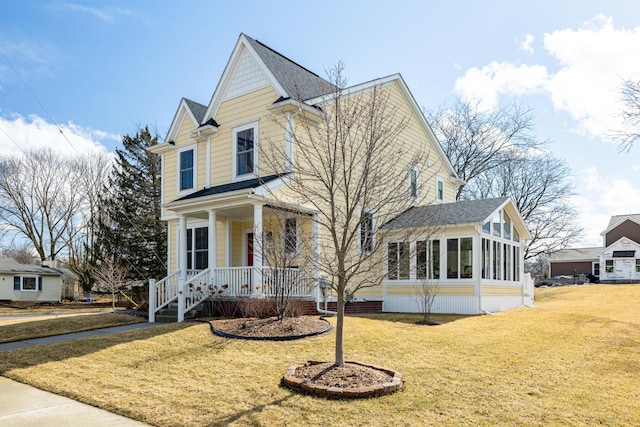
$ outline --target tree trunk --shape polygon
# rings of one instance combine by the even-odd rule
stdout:
[[[338,287],[343,291],[338,291],[337,306],[336,340],[335,351],[335,362],[334,362],[336,366],[344,366],[345,362],[344,360],[343,335],[344,315],[345,307],[344,290],[342,286]]]

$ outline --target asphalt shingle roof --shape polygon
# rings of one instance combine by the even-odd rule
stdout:
[[[253,188],[256,188],[283,176],[283,174],[276,174],[242,181],[219,185],[203,189],[180,198],[175,201],[180,201],[192,199],[235,191]]]
[[[60,276],[64,273],[56,269],[35,265],[27,264],[23,264],[19,263],[12,258],[2,258],[0,261],[0,273],[27,273],[43,275],[55,275]]]
[[[189,109],[190,109],[198,123],[202,123],[206,113],[208,107],[199,103],[186,98],[183,98]]]
[[[289,59],[258,41],[244,34],[253,48],[286,92],[289,97],[298,101],[302,101],[314,98],[330,92],[334,86],[331,83]]]
[[[418,206],[410,208],[385,224],[380,228],[383,230],[394,230],[399,229],[444,226],[468,224],[477,224],[485,222],[489,216],[505,202],[509,197],[464,201],[460,201],[452,203],[423,206]]]
[[[563,261],[595,260],[599,258],[599,254],[603,251],[603,247],[589,247],[587,248],[573,248],[560,250],[553,253],[549,256],[550,261],[558,262]]]

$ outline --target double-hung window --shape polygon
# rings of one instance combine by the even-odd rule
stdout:
[[[256,174],[257,128],[257,123],[239,127],[233,130],[233,148],[234,156],[233,160],[234,166],[234,178],[240,178],[253,176]]]
[[[418,171],[417,167],[413,166],[409,169],[409,198],[414,200],[417,199],[418,195]]]
[[[436,200],[439,202],[444,202],[444,182],[441,178],[437,177],[436,180]]]
[[[200,227],[200,228],[187,229],[187,263],[188,269],[202,270],[208,268],[208,227]]]
[[[283,245],[284,253],[286,256],[293,257],[297,255],[298,251],[298,222],[297,218],[286,218],[284,222]]]
[[[360,247],[361,253],[369,254],[373,252],[374,246],[374,217],[373,212],[367,211],[363,209],[361,213],[360,234]]]
[[[608,273],[613,273],[614,269],[614,264],[613,260],[605,260],[605,272]]]
[[[185,149],[179,152],[178,156],[179,168],[179,191],[183,191],[190,190],[195,188],[195,150],[192,148],[188,149]]]

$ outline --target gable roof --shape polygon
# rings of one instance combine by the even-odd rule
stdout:
[[[382,226],[380,230],[395,230],[411,228],[420,228],[444,226],[461,225],[482,224],[497,210],[503,207],[507,202],[511,200],[509,196],[500,198],[462,201],[451,203],[412,207],[407,210]]]
[[[38,265],[24,264],[19,263],[12,258],[2,258],[0,261],[0,274],[4,273],[7,274],[23,273],[30,274],[46,275],[57,276],[62,276],[63,272],[53,268],[43,267]]]
[[[608,225],[606,230],[605,230],[600,234],[603,235],[607,233],[621,224],[627,220],[632,221],[640,225],[640,214],[625,214],[623,215],[615,215],[611,217]]]
[[[187,106],[190,110],[196,120],[200,124],[202,124],[207,110],[207,106],[191,100],[187,98],[183,98]]]
[[[177,199],[173,202],[188,200],[202,197],[222,194],[241,190],[254,189],[277,179],[287,174],[275,174],[273,175],[224,184],[206,188]]]
[[[333,89],[333,85],[328,81],[319,76],[260,42],[244,34],[240,36],[244,36],[266,66],[271,72],[286,93],[280,95],[300,101],[304,101],[325,94]]]
[[[549,255],[549,259],[551,262],[588,261],[593,261],[599,259],[600,254],[603,250],[602,247],[590,247],[586,248],[572,248],[559,250]]]

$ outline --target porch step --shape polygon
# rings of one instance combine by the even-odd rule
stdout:
[[[155,317],[155,321],[159,323],[168,323],[177,322],[178,312],[178,303],[170,303],[167,307],[162,309],[156,313]]]

